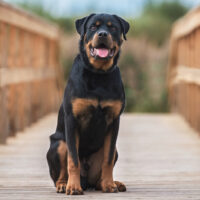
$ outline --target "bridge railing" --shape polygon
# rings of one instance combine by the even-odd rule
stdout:
[[[169,98],[172,110],[177,112],[184,116],[186,120],[190,123],[193,128],[200,132],[200,19],[200,8],[196,8],[175,23],[172,31],[171,38],[171,45],[169,61],[168,72],[168,78]]]
[[[2,2],[0,2],[0,143],[4,143],[7,137],[15,134],[15,132],[23,129],[39,118],[48,113],[57,109],[60,98],[60,94],[62,75],[59,66],[58,43],[59,45],[59,29],[55,26],[31,14]]]

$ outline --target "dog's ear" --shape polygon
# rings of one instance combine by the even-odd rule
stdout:
[[[96,14],[93,14],[95,13],[91,14],[90,15],[80,19],[76,20],[76,22],[75,23],[77,32],[82,36],[86,33],[85,32],[86,25],[89,19],[90,18]]]
[[[126,35],[129,30],[130,26],[128,22],[120,17],[116,15],[113,15],[119,22],[122,30],[123,36],[126,41],[126,38],[127,40]]]

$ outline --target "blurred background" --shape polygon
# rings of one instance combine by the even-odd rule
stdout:
[[[127,184],[128,192],[123,194],[126,199],[200,199],[200,101],[200,0],[72,0],[0,0],[0,199],[54,199],[58,199],[49,177],[45,156],[49,145],[49,135],[53,133],[56,127],[58,110],[62,100],[64,90],[74,59],[78,52],[78,44],[79,36],[75,29],[75,20],[91,13],[105,12],[118,15],[129,21],[131,27],[127,36],[128,40],[123,43],[121,57],[119,63],[125,88],[127,104],[125,111],[130,114],[124,114],[121,118],[119,141],[120,162],[116,169],[116,175]],[[86,197],[84,199],[96,197],[96,192]]]
[[[74,58],[78,51],[78,41],[79,37],[75,30],[74,22],[78,18],[87,15],[92,12],[98,13],[103,12],[120,15],[128,20],[131,26],[131,28],[128,34],[128,41],[124,43],[119,64],[124,82],[127,101],[126,112],[168,112],[168,96],[166,86],[166,80],[167,64],[169,48],[169,38],[172,24],[176,20],[184,15],[187,11],[200,3],[198,0],[176,0],[172,1],[160,0],[108,0],[95,1],[91,0],[66,0],[68,1],[60,0],[55,1],[51,0],[9,0],[5,1],[21,7],[25,10],[32,12],[51,22],[55,23],[61,28],[62,32],[60,43],[60,62],[63,69],[65,80],[67,80],[72,64]]]

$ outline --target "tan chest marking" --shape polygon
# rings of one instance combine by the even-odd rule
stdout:
[[[72,103],[72,111],[75,117],[76,117],[80,114],[85,112],[85,110],[86,112],[89,106],[97,107],[98,105],[98,100],[94,99],[93,99],[77,98],[73,100]]]
[[[72,111],[74,116],[76,117],[80,116],[80,119],[82,122],[83,127],[85,127],[92,117],[91,111],[88,107],[93,106],[94,108],[98,108],[99,104],[102,109],[107,109],[105,116],[107,123],[110,124],[115,118],[119,116],[122,106],[122,102],[119,100],[110,100],[100,101],[100,102],[96,99],[91,99],[77,98],[72,101]]]
[[[114,117],[117,117],[120,113],[122,106],[122,102],[119,100],[109,100],[105,101],[101,101],[100,104],[102,108],[108,107],[110,108],[112,113],[113,113]]]

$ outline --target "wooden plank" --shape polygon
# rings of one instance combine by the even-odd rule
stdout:
[[[177,66],[176,69],[176,75],[174,79],[175,80],[172,80],[170,84],[172,84],[172,85],[180,83],[182,81],[189,83],[193,83],[197,85],[200,85],[200,69],[198,68],[192,68],[185,66]]]
[[[9,38],[8,29],[8,25],[7,25],[4,23],[0,22],[0,68],[6,65],[6,64],[8,57],[8,50]]]
[[[177,21],[173,26],[172,34],[173,38],[178,38],[183,37],[189,34],[199,27],[200,27],[200,7],[198,7],[192,10],[187,14],[183,17],[178,20]]]
[[[0,123],[0,144],[5,143],[6,141],[6,139],[9,135],[8,113],[6,104],[7,104],[6,100],[7,92],[5,88],[0,88],[0,120],[1,118]]]
[[[7,146],[0,146],[0,199],[5,200],[17,199],[21,200],[46,199],[81,199],[85,200],[92,199],[114,199],[118,200],[127,199],[154,200],[199,200],[200,192],[200,138],[193,130],[189,128],[179,116],[169,114],[163,115],[149,115],[145,114],[139,115],[124,115],[121,120],[119,137],[117,145],[119,153],[119,158],[114,170],[116,180],[123,181],[127,186],[127,192],[123,193],[109,194],[105,194],[98,191],[86,191],[84,196],[68,197],[64,194],[57,194],[49,176],[46,158],[46,153],[49,146],[49,137],[55,130],[57,118],[57,114],[53,114],[44,118],[21,133],[17,134],[16,138],[9,138]]]
[[[57,108],[59,92],[57,92],[62,86],[57,84],[58,79],[62,79],[61,74],[58,78],[58,57],[57,54],[58,50],[59,30],[58,26],[50,23],[36,16],[16,7],[6,3],[0,0],[0,101],[1,105],[0,122],[0,143],[5,142],[5,138],[9,135],[14,135],[14,132],[21,130],[26,126],[35,121],[49,112],[53,111]]]
[[[42,35],[46,37],[54,40],[58,40],[59,36],[59,30],[57,26],[48,22],[43,19],[36,16],[16,7],[1,1],[0,2],[0,21],[20,28],[31,32],[34,33],[38,33],[36,34]]]
[[[43,68],[39,68],[23,67],[25,68],[19,67],[21,68],[0,68],[0,79],[1,77],[0,83],[0,87],[3,87],[7,85],[33,81],[48,79],[52,78],[56,78],[55,75],[55,68],[52,67],[50,68],[45,67],[47,68],[41,67]]]

